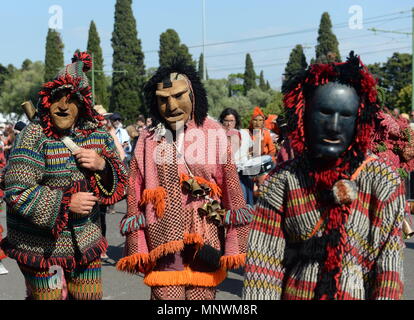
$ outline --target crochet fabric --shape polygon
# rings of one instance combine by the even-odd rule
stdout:
[[[324,210],[318,203],[318,194],[314,191],[312,178],[308,175],[302,157],[286,162],[272,173],[262,187],[263,194],[256,207],[256,214],[251,225],[252,230],[249,237],[249,246],[246,261],[243,299],[308,300],[314,299],[321,275],[321,267],[326,258],[325,244],[322,236],[326,228],[324,219],[319,229],[316,228],[324,214]],[[341,264],[341,271],[338,275],[340,288],[336,299],[401,299],[403,291],[403,245],[401,228],[404,216],[405,196],[404,186],[398,174],[382,161],[375,159],[364,166],[354,181],[358,189],[358,196],[350,206],[351,210],[345,226],[346,234]]]
[[[74,157],[61,140],[46,136],[40,124],[32,123],[23,130],[11,155],[6,170],[5,176],[8,236],[2,241],[2,248],[10,258],[16,259],[21,264],[40,269],[45,269],[53,265],[59,265],[70,271],[80,265],[85,265],[99,257],[107,249],[107,243],[101,234],[99,209],[97,203],[89,216],[70,213],[68,207],[71,195],[76,192],[94,192],[104,204],[112,204],[122,199],[126,178],[126,171],[117,154],[113,140],[104,129],[97,128],[87,137],[78,129],[74,129],[70,137],[78,146],[89,149],[95,149],[106,161],[107,174],[112,174],[112,185],[103,187],[99,182],[100,175],[96,172],[92,177],[90,172],[79,167]]]
[[[19,267],[25,279],[27,287],[27,300],[64,300],[67,298],[70,300],[102,300],[103,293],[102,288],[101,264],[101,259],[99,258],[85,266],[78,267],[70,272],[62,271],[62,276],[59,282],[57,278],[61,273],[52,273],[47,269],[38,269],[19,264]],[[51,289],[51,283],[55,285]]]
[[[189,122],[186,131],[186,136],[194,129],[192,137],[184,140],[184,150],[191,148],[198,156],[197,162],[193,164],[186,160],[193,175],[222,190],[211,197],[221,202],[221,206],[226,209],[225,226],[218,226],[197,211],[206,200],[194,198],[180,187],[180,178],[182,174],[188,175],[181,153],[177,153],[174,145],[165,141],[157,141],[155,134],[147,131],[140,136],[136,147],[135,156],[132,160],[128,194],[128,213],[121,222],[121,233],[127,236],[124,257],[116,264],[119,270],[135,273],[145,272],[145,283],[150,286],[180,285],[195,286],[215,286],[225,279],[227,269],[236,268],[244,264],[248,231],[253,209],[246,206],[241,189],[236,167],[233,162],[225,133],[220,124],[210,119],[206,119],[202,127],[196,127],[194,121]],[[196,271],[184,261],[170,267],[161,267],[161,263],[173,255],[176,262],[187,245],[194,246],[197,251],[205,244],[225,254],[221,257],[221,269],[212,272]],[[218,133],[218,137],[207,141],[210,129]],[[221,163],[220,158],[227,155],[227,162]],[[147,201],[148,194],[152,195],[152,201]]]

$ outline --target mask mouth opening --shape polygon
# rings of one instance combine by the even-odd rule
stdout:
[[[56,115],[63,118],[66,117],[70,116],[69,115],[69,113],[65,112],[56,112],[55,115]]]
[[[331,139],[325,138],[323,139],[322,140],[322,141],[330,144],[340,144],[341,142],[341,140],[339,139]]]
[[[177,112],[169,113],[166,115],[169,119],[170,118],[178,117],[184,114],[184,112],[180,111],[175,111]]]

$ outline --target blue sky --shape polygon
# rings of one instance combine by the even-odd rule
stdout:
[[[322,13],[326,11],[330,14],[336,36],[339,40],[341,54],[343,58],[353,49],[358,53],[366,64],[385,61],[395,51],[411,53],[411,37],[403,34],[377,33],[367,30],[374,27],[378,29],[411,32],[412,28],[411,9],[414,5],[414,1],[402,0],[353,0],[349,1],[317,0],[313,1],[297,0],[286,1],[272,0],[205,0],[206,32],[206,44],[269,36],[264,39],[230,43],[205,47],[206,63],[210,78],[224,78],[231,73],[243,72],[246,52],[251,54],[257,74],[263,69],[265,77],[276,90],[280,87],[282,75],[291,50],[297,44],[305,45],[305,52],[308,62],[314,55],[317,36],[317,31]],[[89,24],[91,20],[95,21],[99,32],[104,56],[105,70],[111,71],[112,57],[111,36],[113,29],[113,23],[115,0],[18,0],[8,1],[2,0],[0,6],[0,36],[1,42],[0,63],[4,65],[11,63],[19,67],[26,57],[33,61],[44,60],[45,50],[45,42],[49,21],[53,15],[48,10],[56,4],[62,8],[63,26],[60,30],[65,47],[65,62],[68,64],[75,49],[86,49]],[[169,28],[176,29],[183,43],[190,47],[190,52],[196,60],[202,51],[202,47],[196,47],[202,44],[202,0],[183,0],[169,1],[133,0],[133,10],[137,23],[138,34],[145,54],[145,67],[157,67],[158,63],[159,35]],[[353,29],[349,27],[349,20],[354,14],[349,12],[350,7],[356,5],[362,9],[362,29]],[[308,31],[286,36],[273,36],[285,33],[304,30]]]

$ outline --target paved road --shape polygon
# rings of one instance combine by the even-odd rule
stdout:
[[[118,225],[125,211],[125,201],[116,204],[117,213],[112,215],[107,215],[107,235],[109,246],[107,254],[111,258],[107,263],[103,263],[103,278],[104,300],[148,300],[150,291],[149,288],[144,285],[142,280],[142,276],[131,275],[117,271],[115,268],[115,262],[121,257],[124,239],[120,234],[118,230]],[[20,272],[15,261],[10,259],[5,259],[3,262],[10,274],[0,276],[0,300],[21,300],[25,298],[25,289],[23,277]],[[229,272],[228,277],[218,288],[217,299],[222,300],[236,300],[240,299],[242,287],[242,271]],[[406,240],[405,259],[405,300],[414,300],[414,240]],[[0,212],[0,222],[4,227],[6,226],[5,211]]]

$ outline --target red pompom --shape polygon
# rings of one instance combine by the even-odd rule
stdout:
[[[76,51],[72,59],[72,63],[74,63],[78,61],[82,61],[84,64],[83,69],[82,67],[83,72],[88,72],[92,67],[92,59],[91,55],[86,52],[84,52]]]

